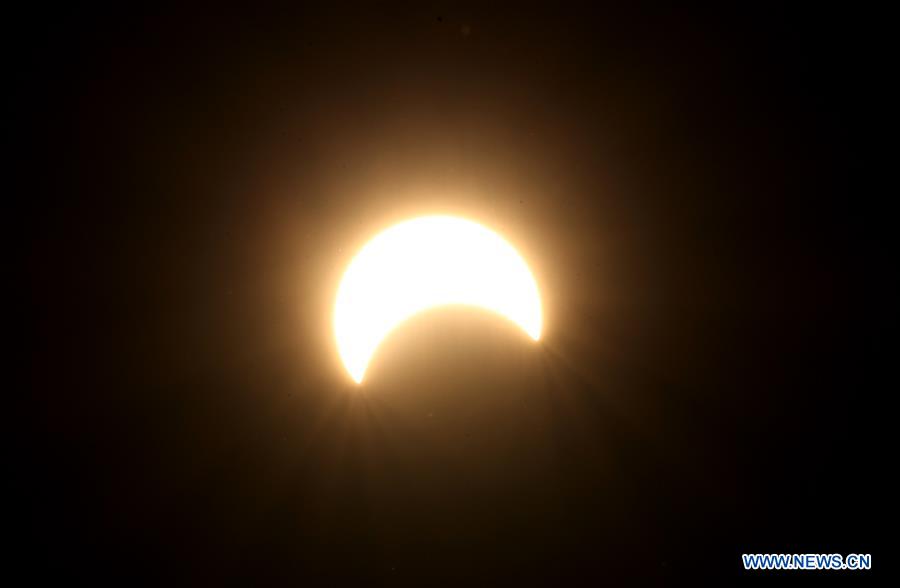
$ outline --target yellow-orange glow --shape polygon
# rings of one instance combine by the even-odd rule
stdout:
[[[542,323],[541,303],[536,283],[527,265],[515,249],[495,233],[471,221],[447,216],[428,216],[405,221],[378,234],[362,248],[346,270],[338,290],[334,313],[334,327],[338,350],[346,369],[357,383],[361,382],[369,362],[381,342],[395,326],[415,314],[433,307],[450,304],[472,305],[495,312],[518,324],[534,341],[540,338]]]

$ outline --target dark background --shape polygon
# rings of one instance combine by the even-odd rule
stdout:
[[[875,540],[885,534],[886,432],[876,415],[893,388],[886,383],[889,327],[886,187],[878,183],[878,88],[891,72],[876,59],[885,45],[876,14],[751,6],[712,13],[511,6],[493,9],[436,4],[401,8],[261,9],[50,10],[9,25],[27,34],[17,53],[25,75],[13,78],[14,122],[24,130],[14,164],[27,177],[28,367],[34,431],[26,480],[33,577],[158,584],[460,583],[569,585],[588,580],[611,583],[775,575],[741,570],[741,552],[872,553],[876,569],[890,560]],[[331,304],[342,272],[356,250],[378,230],[406,217],[439,212],[467,216],[503,233],[529,261],[542,291],[546,331],[537,345],[492,316],[454,310],[427,313],[393,334],[380,349],[361,388],[353,385],[339,363],[330,330]]]

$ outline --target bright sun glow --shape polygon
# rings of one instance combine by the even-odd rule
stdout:
[[[450,304],[470,305],[496,312],[517,324],[534,340],[539,340],[542,323],[540,298],[536,283],[527,265],[515,249],[495,233],[471,221],[447,216],[428,216],[405,221],[380,233],[362,248],[346,270],[338,290],[334,314],[334,326],[338,349],[347,370],[357,383],[361,382],[369,362],[381,342],[395,326],[415,314],[431,307]]]

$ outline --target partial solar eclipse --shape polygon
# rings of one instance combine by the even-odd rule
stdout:
[[[382,340],[403,321],[422,311],[444,305],[467,305],[491,311],[515,323],[534,340],[539,340],[542,326],[541,302],[537,285],[526,263],[514,248],[497,234],[472,221],[448,216],[426,216],[405,221],[381,232],[364,246],[348,266],[338,289],[333,318],[336,341],[340,357],[353,380],[360,384],[371,359]]]

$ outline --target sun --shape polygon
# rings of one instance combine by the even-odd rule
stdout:
[[[535,341],[540,338],[542,326],[541,302],[537,284],[528,266],[515,249],[496,233],[472,221],[450,216],[425,216],[401,222],[379,233],[360,250],[343,275],[335,301],[333,323],[338,352],[353,381],[361,383],[369,363],[379,344],[398,325],[415,314],[434,307],[451,304],[470,305],[491,311],[515,323]]]

